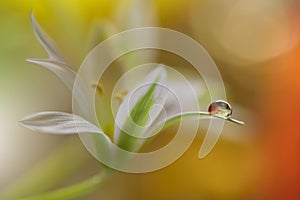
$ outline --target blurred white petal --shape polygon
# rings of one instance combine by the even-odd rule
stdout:
[[[48,59],[40,58],[31,58],[26,60],[27,61],[36,64],[47,69],[52,72],[63,81],[63,82],[72,92],[74,82],[76,75],[76,73],[69,67],[65,64],[60,62]]]
[[[63,57],[58,51],[54,44],[48,36],[44,33],[42,29],[39,25],[34,17],[33,13],[31,13],[31,21],[34,32],[41,44],[44,48],[48,54],[50,58],[35,58],[27,59],[27,61],[38,65],[47,69],[52,72],[61,79],[68,89],[72,92],[74,84],[75,79],[77,75],[65,61]],[[81,109],[79,114],[88,119],[94,114],[93,110],[90,104],[92,102],[91,98],[93,98],[92,91],[89,84],[80,78],[79,77],[80,82],[77,82],[76,86],[77,94],[74,98],[75,100],[75,104]]]
[[[166,71],[162,65],[154,70],[140,83],[130,90],[128,94],[125,98],[120,106],[116,116],[115,125],[114,140],[116,144],[120,143],[119,138],[120,140],[120,135],[121,131],[131,134],[132,130],[122,130],[126,129],[126,125],[124,128],[125,121],[126,123],[132,123],[138,130],[137,132],[139,137],[146,137],[145,133],[147,129],[155,120],[158,116],[162,110],[165,101],[167,90],[160,85],[165,85],[166,77]],[[147,125],[144,127],[140,126],[134,122],[131,118],[131,113],[141,98],[142,98],[147,94],[149,90],[153,85],[156,82],[156,86],[153,93],[153,97],[154,101],[153,105],[158,105],[151,109],[150,113],[139,113],[139,115],[147,115],[148,119]],[[132,126],[127,126],[130,127]]]
[[[145,0],[131,0],[127,1],[121,1],[117,8],[114,16],[114,20],[119,32],[130,29],[134,28],[149,27],[154,27],[158,26],[158,22],[156,14],[155,4],[153,1]],[[112,44],[113,50],[116,55],[120,55],[120,50],[122,53],[122,49],[130,49],[138,45],[141,39],[145,43],[154,45],[159,42],[159,35],[152,31],[148,32],[144,32],[143,36],[139,35],[135,35],[131,40],[125,41],[121,40],[118,42]],[[157,52],[149,49],[145,50],[141,51],[136,51],[132,54],[129,54],[125,56],[120,58],[120,62],[125,69],[129,69],[142,63],[147,63],[156,62]],[[130,43],[127,42],[130,41]]]
[[[38,65],[47,69],[55,74],[59,79],[63,81],[63,82],[72,93],[74,81],[76,76],[76,73],[70,68],[65,64],[60,62],[48,59],[30,58],[32,59],[27,59],[27,61]],[[92,111],[88,105],[87,103],[90,96],[91,95],[88,95],[89,92],[87,87],[81,79],[81,84],[77,84],[76,90],[78,90],[78,94],[75,99],[76,101],[75,103],[80,107],[81,113],[84,117],[88,117],[91,115]]]
[[[19,123],[23,126],[32,130],[46,133],[61,134],[67,134],[88,133],[99,133],[104,134],[99,128],[89,122],[85,120],[79,116],[72,114],[61,112],[39,112],[41,113],[36,113],[28,116],[22,119]]]
[[[33,12],[32,11],[30,17],[33,30],[36,36],[48,54],[51,59],[65,63],[66,63],[64,58],[63,57],[59,52],[52,41],[51,40],[45,33],[41,27],[40,27],[33,14]]]
[[[157,21],[155,6],[153,2],[148,0],[130,0],[132,1],[121,2],[117,9],[115,17],[118,25],[124,30],[132,28],[142,27],[149,26],[157,26]]]

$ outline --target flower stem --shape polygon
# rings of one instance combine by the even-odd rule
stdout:
[[[166,120],[164,125],[167,126],[174,122],[175,121],[181,119],[183,117],[201,117],[205,116],[209,117],[213,117],[229,121],[239,125],[244,125],[246,124],[242,121],[231,118],[228,118],[216,115],[213,115],[207,112],[197,111],[195,112],[187,112],[178,114],[173,116]]]
[[[64,188],[49,192],[32,196],[23,198],[19,200],[68,200],[81,197],[86,195],[89,194],[97,189],[104,181],[107,176],[107,174],[105,170],[103,170],[103,171],[96,175],[80,183],[75,184]]]

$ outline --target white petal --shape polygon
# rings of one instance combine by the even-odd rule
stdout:
[[[47,69],[57,75],[64,83],[70,90],[72,90],[76,74],[68,65],[62,55],[61,56],[54,44],[43,31],[41,27],[39,25],[34,17],[33,13],[31,13],[31,22],[33,30],[36,36],[48,54],[50,58],[32,58],[25,60],[27,61],[41,66]]]
[[[161,86],[165,84],[166,78],[166,71],[162,65],[154,70],[140,83],[130,90],[128,94],[122,102],[118,110],[115,121],[115,125],[114,140],[117,145],[120,141],[119,140],[121,129],[124,129],[124,122],[128,123],[128,119],[131,119],[130,113],[137,103],[148,91],[153,84],[157,82],[157,86],[154,91],[154,104],[160,105],[151,110],[150,115],[151,115],[146,127],[141,127],[137,125],[134,127],[139,129],[140,137],[146,137],[145,135],[146,131],[155,120],[158,116],[162,109],[166,98],[167,90]],[[129,134],[131,130],[121,130]]]
[[[120,2],[119,6],[116,9],[115,15],[114,17],[117,24],[123,29],[127,29],[140,27],[144,27],[157,26],[157,20],[155,6],[153,2],[152,1],[138,0],[132,0],[134,1],[126,2]]]
[[[32,58],[25,60],[32,63],[33,63],[45,68],[50,71],[52,72],[61,79],[66,86],[72,91],[74,82],[76,75],[76,73],[69,67],[65,64],[60,62],[49,59],[37,58]]]
[[[61,56],[54,44],[43,31],[41,27],[39,25],[34,17],[33,13],[31,13],[31,22],[33,30],[36,36],[48,54],[50,58],[32,58],[25,60],[27,61],[41,66],[47,69],[52,72],[60,78],[68,88],[72,91],[74,82],[76,75],[76,74],[68,65],[62,55]]]
[[[67,113],[61,112],[39,112],[41,113],[36,113],[28,116],[22,119],[19,123],[23,126],[32,130],[46,133],[59,134],[67,134],[88,133],[97,133],[104,134],[99,128],[89,122],[85,120],[79,116]]]
[[[66,63],[64,58],[60,54],[59,52],[52,41],[51,40],[45,33],[41,27],[39,25],[34,16],[33,12],[32,11],[30,17],[33,30],[36,36],[48,54],[51,59],[65,63]]]
[[[135,28],[150,27],[154,27],[158,26],[158,21],[156,15],[155,4],[153,1],[143,0],[133,0],[129,1],[120,1],[113,16],[115,23],[119,29],[119,32],[125,30]],[[139,44],[143,43],[144,44],[148,44],[151,46],[160,42],[159,40],[159,36],[156,32],[152,31],[148,31],[140,35],[132,34],[132,38],[125,41],[121,39],[120,41],[112,43],[113,50],[116,55],[120,55],[121,52],[138,48]],[[157,56],[157,51],[137,51],[133,54],[126,55],[124,58],[122,56],[119,60],[123,67],[128,70],[135,66],[139,65],[141,62],[146,63],[150,63],[154,61]]]
[[[31,58],[33,59],[27,59],[27,61],[38,65],[45,68],[50,71],[54,73],[59,79],[63,81],[63,82],[72,93],[74,81],[76,76],[76,73],[70,68],[65,64],[60,62],[47,59]],[[91,106],[89,106],[88,102],[92,102],[88,99],[92,96],[87,94],[91,93],[90,92],[83,80],[80,79],[80,82],[77,82],[76,88],[77,92],[75,98],[76,103],[80,109],[80,114],[86,118],[89,119],[91,114],[93,114],[93,112]]]
[[[71,68],[65,61],[62,55],[59,53],[54,44],[43,31],[35,19],[33,13],[31,13],[31,21],[34,32],[42,45],[47,52],[50,58],[44,59],[35,58],[27,59],[27,61],[36,64],[45,68],[52,72],[61,79],[68,89],[72,92],[75,79],[77,74]],[[74,98],[75,102],[74,103],[78,106],[80,110],[79,114],[87,119],[91,119],[94,114],[92,106],[90,106],[92,94],[91,89],[87,83],[80,79],[80,82],[77,82],[76,86],[77,94]]]

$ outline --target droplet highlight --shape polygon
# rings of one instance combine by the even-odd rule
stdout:
[[[229,103],[223,100],[218,100],[213,102],[209,105],[208,112],[211,114],[223,117],[228,118],[232,115],[232,109]]]

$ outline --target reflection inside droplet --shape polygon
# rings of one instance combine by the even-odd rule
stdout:
[[[209,113],[212,114],[217,115],[223,117],[229,118],[230,117],[232,113],[232,109],[229,103],[225,101],[221,100],[217,100],[217,101],[212,102],[209,107],[208,110]]]

